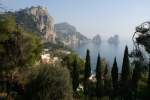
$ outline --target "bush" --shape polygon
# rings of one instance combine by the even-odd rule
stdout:
[[[72,89],[70,77],[68,70],[65,68],[59,67],[55,67],[51,65],[39,65],[37,69],[33,71],[31,75],[29,77],[29,82],[27,84],[26,88],[25,97],[24,95],[25,100],[71,100],[72,98]]]

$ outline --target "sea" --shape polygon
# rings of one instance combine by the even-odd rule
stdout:
[[[118,65],[119,70],[121,70],[123,59],[125,47],[127,44],[129,52],[131,52],[133,49],[133,42],[130,40],[126,41],[128,40],[123,40],[125,41],[118,41],[120,42],[116,44],[112,43],[108,43],[107,41],[102,41],[101,43],[97,44],[90,42],[89,42],[85,44],[80,45],[74,48],[74,51],[78,54],[79,54],[82,59],[85,59],[86,55],[87,48],[88,49],[90,50],[91,66],[92,71],[93,73],[96,67],[97,58],[98,54],[98,52],[103,60],[103,58],[106,59],[107,62],[109,66],[109,68],[111,68],[113,64],[114,58],[116,57]]]

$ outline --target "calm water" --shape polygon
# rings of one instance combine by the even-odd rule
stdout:
[[[81,58],[85,59],[86,54],[86,50],[89,49],[90,51],[91,61],[92,71],[96,69],[95,68],[97,59],[98,52],[99,54],[100,52],[101,58],[106,58],[107,62],[109,63],[109,67],[112,67],[113,61],[115,56],[117,59],[119,70],[120,70],[122,66],[122,62],[124,53],[125,46],[127,45],[129,49],[130,52],[133,48],[133,46],[132,41],[120,41],[120,43],[116,45],[114,44],[110,44],[104,41],[102,43],[98,45],[91,43],[86,44],[82,45],[79,46],[75,48],[75,50],[81,57]]]

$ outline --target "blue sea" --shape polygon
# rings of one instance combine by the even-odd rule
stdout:
[[[133,50],[133,45],[132,41],[121,41],[117,44],[111,44],[106,41],[103,41],[99,44],[95,44],[91,42],[87,43],[88,44],[83,44],[79,46],[74,49],[76,53],[78,53],[81,57],[81,58],[85,59],[86,55],[86,50],[89,49],[90,51],[91,62],[92,72],[95,70],[97,59],[98,53],[100,53],[101,58],[105,58],[109,65],[109,68],[111,68],[115,57],[117,58],[117,62],[118,64],[119,70],[121,70],[123,58],[125,46],[127,45],[130,53],[131,50]]]

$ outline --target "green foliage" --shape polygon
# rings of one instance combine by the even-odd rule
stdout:
[[[137,92],[138,84],[138,82],[141,76],[141,68],[140,64],[141,66],[140,62],[135,62],[135,67],[133,71],[132,80],[132,85],[133,91]]]
[[[99,53],[97,59],[96,72],[96,81],[97,79],[96,88],[96,96],[101,98],[102,96],[102,91],[103,86],[102,82],[103,84],[102,79],[102,74],[101,63],[101,59]]]
[[[72,74],[73,68],[73,67],[75,59],[76,59],[77,63],[77,68],[80,73],[82,73],[84,69],[84,62],[77,54],[73,53],[69,54],[63,57],[63,62],[62,62],[64,66],[68,66],[67,67]]]
[[[101,74],[102,70],[101,72],[101,61],[99,53],[97,59],[96,72],[96,79],[99,80],[100,79],[101,80],[102,75]]]
[[[130,69],[130,64],[128,54],[128,47],[126,46],[125,48],[123,62],[122,67],[121,80],[122,81],[126,81],[130,80],[131,76]]]
[[[111,76],[108,69],[108,64],[106,64],[104,72],[104,76],[103,74],[104,78],[104,89],[103,87],[104,91],[103,89],[104,95],[105,96],[110,96],[112,88],[111,77]]]
[[[30,66],[35,63],[35,62],[39,57],[41,50],[41,44],[39,38],[34,35],[31,33],[25,32],[23,29],[16,25],[15,17],[5,14],[7,15],[1,15],[2,19],[0,19],[0,24],[3,26],[0,29],[0,63],[1,71],[5,71],[9,69],[13,69],[15,67],[19,67]]]
[[[89,91],[88,92],[89,88],[88,90],[89,84],[89,78],[91,74],[91,70],[90,57],[90,52],[91,51],[87,50],[86,59],[85,65],[84,78],[84,91],[85,95],[87,95]]]
[[[144,73],[143,75],[143,72],[141,76],[143,77],[140,79],[138,86],[139,84],[138,88],[139,92],[137,96],[142,100],[149,100],[150,98],[150,94],[149,96],[150,90],[150,62],[148,65],[148,71],[147,72],[149,73]]]
[[[24,98],[26,100],[71,100],[72,98],[72,93],[70,77],[69,73],[67,69],[59,66],[55,66],[55,67],[51,65],[40,65],[35,69],[29,77],[29,81],[26,87],[26,92]]]
[[[78,87],[79,83],[82,83],[83,77],[84,65],[84,61],[76,54],[72,52],[72,53],[69,54],[65,56],[63,54],[62,60],[63,58],[62,64],[67,67],[67,70],[68,68],[71,76],[72,82],[74,93],[74,97],[77,98],[78,98],[79,95],[79,98],[82,93],[80,90],[81,93],[78,93],[78,91],[76,91],[77,87]]]
[[[23,47],[22,51],[22,55],[20,56],[24,57],[22,60],[23,65],[22,63],[22,65],[28,66],[28,67],[33,65],[37,59],[39,59],[41,51],[42,51],[42,46],[39,38],[31,33],[24,33],[23,35],[22,44],[19,45]]]
[[[79,85],[79,71],[77,67],[77,59],[75,59],[73,64],[73,68],[72,79],[73,91],[76,92],[76,90]]]
[[[91,70],[90,57],[90,52],[91,51],[87,50],[86,58],[85,67],[85,79],[88,79],[89,78],[91,74]]]
[[[116,92],[118,88],[118,68],[116,58],[114,60],[113,66],[111,72],[112,81],[114,92]]]
[[[94,100],[96,95],[99,99],[99,97],[103,100],[108,100],[110,96],[116,96],[115,99],[120,100],[120,99],[127,100],[135,99],[142,100],[149,100],[150,96],[149,94],[150,90],[150,68],[144,73],[141,67],[141,61],[135,63],[135,67],[133,71],[132,78],[131,77],[131,72],[129,59],[128,54],[128,47],[126,46],[124,53],[121,75],[118,75],[118,68],[116,58],[115,59],[112,67],[111,74],[112,82],[110,79],[110,75],[108,75],[108,69],[106,65],[106,68],[104,63],[102,65],[100,55],[98,55],[96,69],[96,76],[97,82],[88,81],[91,74],[90,52],[91,51],[87,50],[85,65],[84,62],[77,54],[73,53],[64,55],[59,54],[56,56],[61,55],[63,60],[62,63],[64,67],[48,65],[41,65],[32,70],[27,80],[28,80],[25,89],[25,93],[22,97],[20,95],[21,99],[30,100],[72,100],[72,86],[74,93],[73,95],[79,99],[83,99],[83,94],[86,96],[93,96]],[[20,89],[17,83],[22,83],[17,80],[12,80],[11,72],[19,69],[16,68],[20,68],[32,66],[39,59],[42,47],[40,40],[37,36],[41,34],[36,28],[35,23],[33,16],[27,15],[22,11],[15,14],[9,13],[4,14],[0,14],[0,70],[1,84],[8,80],[9,83],[1,85],[1,90],[7,93],[12,93],[11,87],[16,87],[12,89],[19,89]],[[61,49],[71,51],[70,49],[64,46],[61,42],[61,40],[57,40],[58,45],[56,44],[46,43],[42,46],[45,48],[49,48],[53,54],[57,53],[56,50]],[[82,77],[83,79],[84,91],[76,91],[76,90],[80,82],[82,85]],[[7,78],[2,76],[3,71],[8,74]],[[9,94],[15,97],[19,93],[13,90],[16,94]],[[67,34],[61,34],[64,35],[62,39],[63,40],[67,38]],[[72,80],[72,85],[70,84]],[[96,89],[96,94],[94,93]],[[113,91],[111,90],[113,87]],[[23,86],[19,84],[22,87]]]
[[[148,71],[148,79],[147,83],[149,86],[150,88],[150,62],[149,60]]]
[[[130,66],[128,54],[128,47],[126,46],[125,48],[123,62],[122,67],[121,78],[120,82],[121,86],[120,90],[121,88],[120,92],[121,91],[122,98],[124,98],[124,100],[132,99],[131,98],[131,79]]]
[[[10,33],[15,31],[16,29],[16,23],[15,16],[9,15],[10,14],[6,15],[8,14],[4,15],[0,15],[0,27],[1,25],[0,29],[0,33]]]
[[[47,50],[47,48],[54,51],[58,49],[62,49],[70,51],[73,51],[71,49],[66,46],[62,43],[61,42],[57,42],[56,44],[48,42],[47,43],[43,43],[43,48],[46,48]]]

